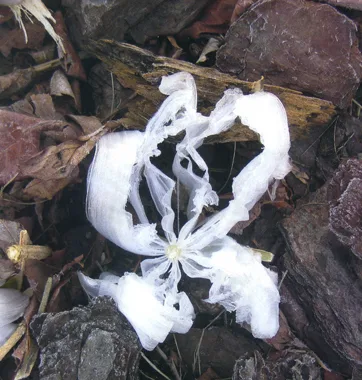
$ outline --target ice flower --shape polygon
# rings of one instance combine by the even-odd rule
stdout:
[[[231,228],[239,221],[248,220],[250,210],[271,185],[286,175],[290,169],[288,152],[290,143],[286,112],[278,97],[264,91],[245,96],[239,89],[227,90],[208,118],[197,112],[197,96],[195,82],[189,73],[178,73],[162,79],[159,90],[168,96],[160,108],[148,123],[145,132],[130,131],[108,134],[100,139],[88,177],[87,198],[87,216],[95,228],[108,239],[120,247],[130,252],[149,257],[141,262],[142,278],[134,274],[128,274],[112,283],[106,279],[93,280],[81,275],[83,286],[90,295],[108,295],[114,298],[120,310],[129,320],[137,332],[144,347],[150,350],[163,341],[170,331],[177,331],[177,323],[182,320],[182,332],[186,332],[192,325],[193,311],[186,294],[177,292],[182,270],[189,277],[210,279],[211,286],[208,302],[221,304],[229,311],[236,311],[237,321],[250,323],[254,337],[269,338],[275,335],[279,327],[278,318],[279,294],[276,284],[278,276],[262,265],[261,260],[251,249],[239,245],[227,235]],[[251,129],[259,134],[264,147],[262,153],[249,163],[234,179],[232,187],[234,198],[226,208],[203,222],[199,222],[201,212],[205,206],[218,204],[218,195],[211,189],[207,165],[197,151],[206,137],[220,133],[230,128],[238,117]],[[172,168],[176,181],[168,177],[151,162],[151,158],[160,155],[158,146],[166,137],[176,135],[183,131],[185,135],[182,141],[177,144]],[[188,220],[177,233],[174,228],[175,216],[170,200],[177,180],[189,191],[189,201],[187,211]],[[153,201],[161,217],[162,236],[157,233],[155,223],[150,223],[144,209],[139,192],[139,185],[144,178]],[[135,224],[131,215],[126,209],[127,202],[131,204],[140,222]]]
[[[2,346],[16,329],[16,324],[12,323],[22,316],[29,302],[28,297],[15,289],[11,289],[1,288],[0,291],[0,347]]]

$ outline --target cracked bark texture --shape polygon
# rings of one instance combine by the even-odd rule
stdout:
[[[285,284],[292,296],[301,307],[304,317],[300,319],[300,310],[281,304],[282,309],[291,325],[299,337],[327,363],[335,369],[345,373],[351,374],[353,369],[358,369],[362,367],[362,332],[361,324],[362,304],[358,301],[362,299],[361,263],[350,249],[351,244],[343,244],[331,230],[330,207],[334,208],[333,202],[339,203],[343,193],[348,192],[348,185],[341,185],[342,181],[332,180],[331,185],[327,184],[310,196],[306,203],[299,205],[293,214],[282,222],[281,229],[288,247],[284,257],[285,266],[288,271]],[[355,218],[349,219],[346,212],[345,217],[345,225],[350,221],[354,222]],[[352,192],[343,196],[353,202]],[[345,172],[346,167],[342,166],[338,169]],[[332,192],[334,201],[330,201]],[[336,189],[336,183],[341,187]],[[299,321],[299,326],[293,323]],[[344,177],[353,177],[348,174]],[[336,176],[342,176],[337,172]],[[332,226],[334,222],[332,217]]]

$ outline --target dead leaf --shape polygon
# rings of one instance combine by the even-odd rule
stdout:
[[[34,94],[30,96],[30,98],[34,108],[34,115],[38,118],[48,120],[61,119],[63,118],[58,116],[61,116],[57,114],[54,106],[53,101],[51,96],[47,94]]]
[[[292,172],[295,177],[304,184],[307,186],[310,179],[307,173],[301,169],[295,164],[293,162],[292,168]]]
[[[64,19],[61,12],[57,11],[54,15],[56,22],[54,26],[55,31],[62,39],[64,47],[66,52],[65,54],[58,48],[58,53],[63,63],[62,65],[67,75],[77,78],[81,80],[86,81],[87,78],[81,61],[77,53],[69,39],[68,36],[67,28],[65,24]]]
[[[14,379],[14,380],[18,380],[25,379],[29,377],[32,371],[38,356],[39,350],[38,346],[37,345],[31,337],[30,334],[27,334],[26,339],[26,351],[24,355],[24,357],[19,369],[18,370]]]
[[[13,72],[6,75],[0,76],[0,99],[7,99],[29,87],[35,78],[36,74],[32,67],[28,69],[14,70]]]
[[[0,258],[0,286],[2,286],[6,281],[9,278],[13,275],[15,274],[15,268],[11,261],[9,260]]]
[[[20,180],[30,177],[21,168],[26,165],[27,161],[39,153],[40,147],[40,132],[48,129],[60,129],[66,124],[61,121],[48,121],[35,118],[8,111],[0,110],[0,132],[1,136],[0,145],[0,161],[3,167],[0,173],[0,185],[6,184],[13,179]]]
[[[1,6],[0,4],[0,25],[8,21],[13,17],[13,13],[11,12],[10,8],[6,6]]]
[[[67,117],[74,121],[80,126],[83,131],[85,135],[89,135],[100,130],[102,128],[102,124],[98,118],[94,116],[90,116],[72,115],[67,115]]]
[[[209,40],[203,49],[200,56],[197,61],[196,63],[201,63],[206,61],[207,59],[207,55],[218,50],[220,46],[221,42],[221,39],[213,38],[213,37],[209,39]]]
[[[54,96],[65,96],[63,95],[69,96],[75,99],[75,96],[72,89],[70,84],[67,78],[61,70],[56,70],[58,71],[55,71],[51,79],[50,84],[50,94]]]
[[[230,20],[234,10],[237,0],[216,0],[209,6],[205,8],[199,21],[197,21],[188,28],[180,32],[180,37],[190,37],[195,39],[199,38],[201,34],[206,33],[224,34],[228,29],[230,25]]]
[[[20,238],[20,234],[24,227],[19,223],[12,221],[0,219],[0,248],[5,252],[8,247],[15,244],[18,244]]]
[[[11,53],[11,49],[32,49],[37,50],[42,46],[46,31],[42,25],[36,22],[28,22],[26,26],[28,37],[28,43],[25,42],[24,35],[22,30],[18,28],[14,29],[10,29],[4,26],[0,26],[0,51],[6,58]]]

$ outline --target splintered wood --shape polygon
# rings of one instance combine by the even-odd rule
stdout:
[[[125,87],[134,90],[135,96],[126,104],[127,110],[121,122],[124,128],[131,129],[144,129],[148,121],[156,111],[165,98],[157,88],[162,76],[182,71],[189,72],[194,76],[198,91],[198,110],[205,115],[209,114],[226,89],[239,87],[245,94],[251,93],[255,86],[254,82],[246,82],[227,74],[222,73],[215,69],[202,67],[186,62],[155,55],[148,51],[132,45],[108,40],[102,40],[88,44],[88,49],[106,64],[109,70],[116,75],[121,84]],[[314,128],[329,124],[336,114],[336,108],[331,102],[316,98],[305,96],[300,92],[276,86],[264,85],[264,90],[273,93],[279,97],[287,111],[292,141],[299,140],[307,138]],[[241,124],[237,122],[233,128],[208,140],[209,143],[222,142],[258,140],[257,135]]]

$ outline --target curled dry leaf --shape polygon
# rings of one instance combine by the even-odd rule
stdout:
[[[0,110],[0,132],[2,136],[0,143],[0,161],[5,163],[4,168],[0,173],[0,185],[4,185],[14,180],[34,178],[23,190],[17,191],[16,196],[28,199],[50,199],[59,191],[72,182],[76,181],[78,177],[78,165],[90,152],[100,137],[107,132],[106,128],[102,129],[98,120],[74,117],[83,127],[87,134],[84,139],[76,140],[73,132],[68,136],[72,138],[57,145],[53,145],[41,150],[40,137],[42,132],[57,132],[61,134],[67,134],[67,123],[59,120],[43,120],[7,111]],[[87,120],[91,122],[89,128],[84,127]],[[41,97],[50,98],[47,94]],[[43,108],[38,108],[44,111],[47,107]],[[36,99],[39,100],[39,94]]]
[[[201,63],[206,61],[207,59],[207,55],[213,52],[217,51],[221,43],[221,40],[216,38],[212,38],[214,37],[210,38],[208,42],[203,49],[199,58],[196,63]]]
[[[50,94],[54,96],[62,96],[66,95],[71,97],[74,99],[75,97],[73,91],[69,82],[67,78],[64,73],[60,70],[56,70],[58,71],[55,71],[51,79],[50,84]]]

